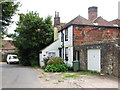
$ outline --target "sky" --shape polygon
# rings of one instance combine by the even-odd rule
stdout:
[[[20,1],[21,5],[21,7],[19,7],[19,13],[24,13],[24,14],[28,12],[29,11],[35,11],[40,14],[39,15],[40,17],[44,17],[44,18],[48,16],[48,15],[52,16],[52,21],[55,19],[53,19],[55,15],[55,11],[59,12],[60,20],[61,22],[66,23],[73,19],[77,16],[80,15],[87,19],[88,19],[88,8],[92,6],[97,6],[98,8],[98,16],[102,16],[105,19],[109,21],[113,20],[118,18],[118,3],[120,0],[17,0],[15,1]],[[13,24],[9,27],[9,29],[8,33],[14,33],[14,30],[16,27],[15,23]],[[17,15],[13,17],[13,19],[16,23],[19,19],[19,18]]]

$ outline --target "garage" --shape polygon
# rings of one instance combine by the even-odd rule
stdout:
[[[87,62],[88,70],[91,70],[100,72],[101,70],[101,50],[99,49],[88,49],[87,52]]]

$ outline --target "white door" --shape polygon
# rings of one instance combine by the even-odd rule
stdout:
[[[88,55],[87,59],[88,61],[87,65],[88,63],[88,70],[91,70],[100,72],[101,70],[101,56],[100,49],[89,49],[87,52],[87,57]]]

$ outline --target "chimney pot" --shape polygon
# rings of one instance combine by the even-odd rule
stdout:
[[[97,17],[97,7],[95,6],[91,6],[93,7],[89,7],[88,10],[88,19],[91,21],[95,20]]]
[[[55,11],[54,23],[54,27],[55,27],[60,25],[60,21],[59,12],[57,12]]]

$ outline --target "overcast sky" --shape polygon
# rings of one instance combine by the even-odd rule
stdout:
[[[58,11],[59,13],[60,19],[61,17],[61,22],[65,22],[66,23],[68,22],[77,16],[80,15],[86,18],[87,20],[88,18],[88,7],[95,6],[99,7],[98,8],[98,16],[102,16],[105,19],[109,21],[113,20],[117,18],[118,18],[118,3],[120,0],[16,0],[21,2],[20,3],[23,5],[18,9],[20,10],[19,13],[27,13],[27,11],[37,11],[39,13],[40,17],[47,17],[49,15],[53,16],[52,21],[55,15],[55,11]],[[15,24],[13,25],[11,25],[9,32],[9,33],[13,33],[13,31],[15,28],[16,27]],[[19,19],[16,15],[16,17],[14,17],[15,22],[16,21]]]

